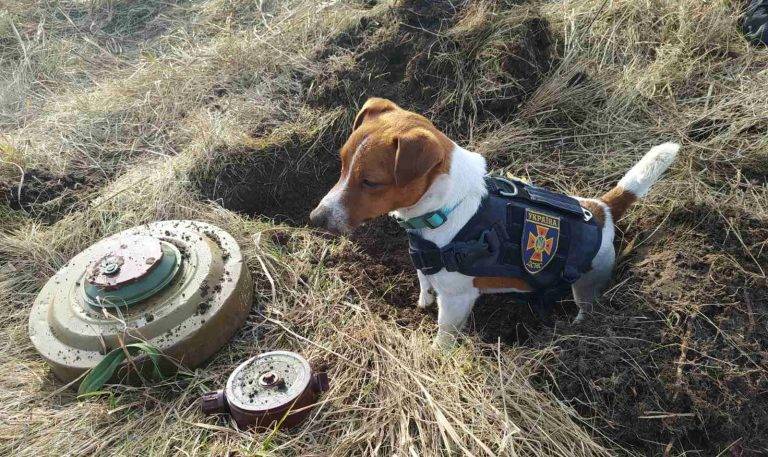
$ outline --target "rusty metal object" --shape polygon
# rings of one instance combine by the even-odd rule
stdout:
[[[283,428],[291,428],[305,420],[320,394],[330,389],[327,373],[322,372],[314,373],[306,360],[298,354],[285,351],[272,351],[252,358],[238,366],[229,377],[225,389],[204,394],[201,399],[201,407],[204,414],[230,414],[241,430],[250,427],[258,429],[270,428],[278,425]]]
[[[86,280],[95,286],[107,290],[112,290],[139,280],[146,276],[160,261],[163,254],[160,239],[144,235],[136,235],[112,239],[107,242],[99,243],[99,252],[94,254],[94,259],[88,267],[89,275]]]
[[[85,279],[83,287],[87,304],[96,307],[114,308],[134,305],[158,293],[171,283],[180,269],[183,260],[179,249],[172,243],[148,236],[127,236],[108,240],[97,245],[99,250],[94,256],[94,261],[87,267],[88,275]]]
[[[191,368],[200,364],[226,343],[243,324],[250,310],[252,299],[252,280],[236,241],[220,228],[197,221],[162,221],[129,229],[102,240],[75,256],[45,284],[34,303],[29,319],[29,334],[33,344],[60,379],[67,382],[75,379],[102,359],[104,355],[122,344],[145,341],[182,365]],[[110,307],[97,306],[104,303],[94,303],[93,294],[129,294],[131,299],[148,292],[152,294],[134,302],[114,300]],[[123,376],[127,370],[117,370],[116,377]],[[134,360],[134,364],[141,364],[142,360]]]

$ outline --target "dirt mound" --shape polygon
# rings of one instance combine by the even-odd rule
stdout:
[[[394,320],[399,325],[411,328],[420,327],[430,311],[424,312],[415,307],[419,295],[418,284],[408,254],[407,239],[403,230],[390,218],[378,218],[357,230],[351,237],[357,249],[342,252],[327,259],[327,266],[336,270],[341,278],[356,288],[364,296],[371,299],[368,303],[382,318]]]

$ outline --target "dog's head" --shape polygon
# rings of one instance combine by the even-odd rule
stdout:
[[[353,130],[340,152],[342,168],[339,180],[311,213],[310,218],[313,225],[338,233],[347,233],[366,221],[398,209],[412,206],[420,200],[437,176],[448,172],[453,144],[445,135],[438,131],[428,119],[415,113],[404,110],[389,100],[371,97],[364,105],[357,115],[353,125]]]

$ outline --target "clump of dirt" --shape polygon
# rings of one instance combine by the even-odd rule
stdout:
[[[568,296],[559,302],[552,305],[552,309],[547,311],[547,316],[539,316],[532,308],[528,301],[511,294],[494,294],[492,295],[483,295],[477,300],[472,312],[468,327],[468,331],[477,333],[483,341],[490,343],[502,342],[509,345],[520,344],[530,344],[532,335],[539,333],[551,334],[553,330],[552,326],[568,326],[570,321],[574,319],[578,310],[572,299]]]
[[[370,302],[381,318],[393,320],[400,325],[410,328],[419,328],[427,314],[416,308],[419,293],[417,280],[408,253],[408,243],[404,231],[390,218],[383,217],[374,220],[357,230],[351,237],[358,249],[342,252],[327,259],[326,265],[337,270],[341,278],[351,284],[365,296],[379,298]]]
[[[551,373],[552,379],[546,380],[564,401],[572,405],[582,417],[596,419],[598,427],[609,437],[624,446],[646,448],[652,443],[667,443],[670,438],[663,418],[652,419],[648,417],[665,413],[675,414],[689,411],[681,404],[674,402],[665,387],[665,380],[660,377],[660,368],[657,360],[674,360],[675,349],[661,344],[661,321],[651,313],[644,314],[612,303],[609,310],[600,310],[581,325],[557,328],[554,332],[538,332],[533,334],[528,344],[534,347],[555,345],[559,352]]]
[[[53,222],[58,219],[61,214],[71,211],[76,205],[81,204],[77,197],[81,192],[91,188],[94,182],[94,178],[83,173],[74,173],[62,175],[57,175],[41,169],[25,170],[23,178],[13,181],[0,182],[0,202],[4,203],[13,210],[23,210],[46,222]]]

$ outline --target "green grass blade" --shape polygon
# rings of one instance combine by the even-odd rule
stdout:
[[[122,348],[117,348],[106,355],[97,365],[90,369],[78,388],[78,397],[96,392],[111,378],[115,371],[125,358],[125,354]]]
[[[117,348],[106,355],[97,365],[90,369],[78,388],[78,398],[87,398],[95,395],[99,393],[101,388],[114,374],[117,369],[126,357],[125,351],[126,351],[132,356],[140,353],[146,354],[150,359],[152,364],[153,373],[156,379],[164,379],[159,363],[160,351],[156,348],[146,343],[132,343],[125,346],[125,350],[123,348]]]

